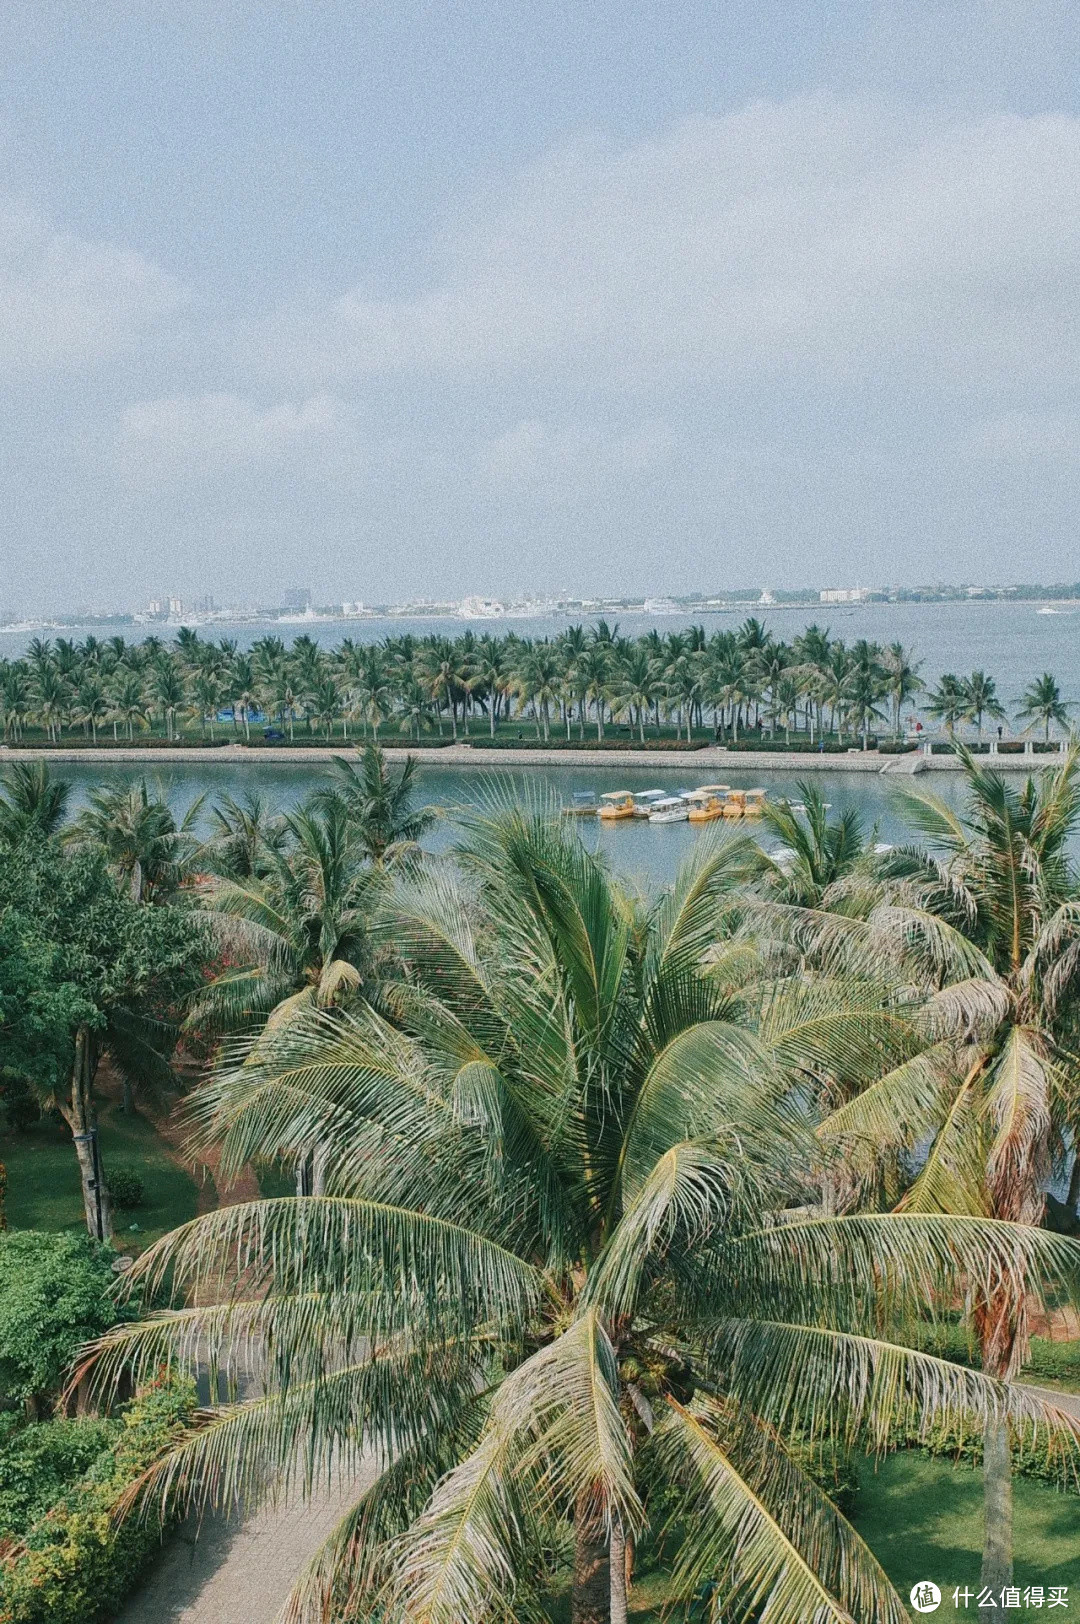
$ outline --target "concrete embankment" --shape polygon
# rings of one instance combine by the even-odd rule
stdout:
[[[876,750],[829,753],[790,751],[741,751],[712,746],[694,750],[504,748],[494,749],[463,743],[442,747],[416,746],[384,741],[388,757],[412,756],[423,765],[495,770],[524,767],[601,768],[616,770],[621,766],[661,771],[671,769],[757,775],[788,771],[803,775],[819,772],[908,774],[962,770],[962,763],[955,755],[879,754]],[[0,768],[6,761],[45,760],[58,764],[136,763],[148,768],[160,763],[281,764],[323,763],[357,748],[354,740],[323,746],[274,746],[270,748],[242,745],[175,747],[40,748],[0,746]],[[1013,753],[978,759],[993,770],[1028,772],[1056,764],[1060,756]]]

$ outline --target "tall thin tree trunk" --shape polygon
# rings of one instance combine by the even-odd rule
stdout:
[[[1010,1433],[1008,1421],[1004,1417],[988,1419],[984,1432],[984,1541],[980,1584],[999,1596],[1002,1589],[1013,1582],[1013,1505]],[[980,1620],[996,1619],[998,1609],[980,1609]]]
[[[576,1522],[571,1607],[571,1624],[608,1624],[611,1617],[611,1583],[608,1546],[603,1529],[596,1524],[593,1510],[586,1496],[579,1504]]]
[[[80,1174],[87,1230],[92,1237],[103,1241],[112,1238],[111,1210],[97,1138],[97,1124],[92,1092],[95,1064],[93,1035],[89,1027],[81,1025],[76,1034],[75,1055],[72,1069],[70,1105],[62,1111],[72,1132]]]
[[[628,1616],[629,1564],[630,1550],[621,1525],[616,1521],[612,1528],[610,1544],[610,1624],[627,1624]]]

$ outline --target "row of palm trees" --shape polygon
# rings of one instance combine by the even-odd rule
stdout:
[[[299,1493],[339,1465],[366,1462],[367,1481],[300,1581],[287,1614],[294,1624],[373,1616],[416,1624],[543,1615],[552,1578],[568,1578],[574,1624],[625,1624],[628,1586],[659,1521],[677,1508],[676,1593],[710,1597],[716,1617],[900,1624],[905,1604],[807,1464],[823,1446],[882,1448],[897,1426],[920,1433],[963,1423],[983,1429],[988,1514],[982,1583],[999,1590],[1011,1577],[1010,1442],[1045,1428],[1067,1467],[1080,1464],[1080,1424],[1017,1380],[1034,1303],[1080,1297],[1080,1246],[1043,1228],[1048,1179],[1080,1166],[1080,886],[1068,849],[1080,812],[1074,761],[1017,790],[967,759],[968,804],[962,815],[922,792],[909,805],[919,842],[881,853],[853,813],[834,820],[812,785],[766,813],[779,852],[726,828],[699,839],[673,886],[651,900],[624,886],[549,805],[507,785],[465,819],[452,857],[419,859],[408,796],[372,746],[361,763],[343,762],[300,811],[279,818],[260,801],[218,803],[192,874],[220,954],[188,1020],[222,1041],[192,1104],[193,1148],[217,1151],[226,1177],[253,1161],[303,1169],[299,1198],[249,1202],[203,1215],[143,1253],[132,1274],[138,1288],[172,1293],[176,1307],[116,1328],[93,1355],[99,1381],[187,1360],[245,1369],[256,1396],[216,1407],[167,1451],[142,1488],[182,1501],[259,1496],[284,1481]],[[967,1369],[925,1351],[932,1321],[960,1312],[971,1326],[983,1369]]]
[[[221,725],[250,739],[252,726],[270,721],[293,740],[298,726],[308,734],[378,736],[384,728],[418,741],[427,733],[469,736],[474,726],[496,732],[516,720],[547,742],[555,728],[580,739],[619,726],[641,740],[668,727],[690,740],[696,727],[735,741],[748,728],[804,733],[811,741],[829,735],[867,738],[879,726],[900,734],[904,715],[924,691],[917,660],[900,644],[846,643],[815,624],[786,644],[751,617],[737,630],[706,634],[702,627],[629,639],[603,621],[540,639],[465,633],[458,638],[401,636],[370,645],[346,639],[332,651],[301,635],[290,646],[270,635],[241,652],[234,640],[208,641],[185,629],[171,645],[153,636],[133,645],[121,638],[32,642],[25,658],[0,663],[0,705],[5,740],[17,742],[31,725],[55,741],[73,727],[95,742],[103,727],[129,740],[152,725],[171,740],[187,725],[214,739]],[[980,671],[964,679],[948,673],[926,697],[924,710],[949,730],[1005,716],[993,679]],[[1052,676],[1047,673],[1023,695],[1017,717],[1024,722],[1067,726],[1067,707]]]

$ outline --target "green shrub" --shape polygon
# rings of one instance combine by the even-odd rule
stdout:
[[[58,1390],[67,1367],[82,1344],[114,1323],[118,1315],[110,1295],[112,1254],[89,1239],[85,1233],[48,1234],[30,1230],[0,1232],[0,1395],[7,1403],[47,1400]]]
[[[137,1170],[120,1166],[110,1169],[107,1176],[108,1191],[115,1208],[123,1210],[130,1210],[141,1206],[145,1198],[145,1187],[143,1178]]]
[[[1029,1361],[1024,1368],[1024,1378],[1039,1378],[1066,1383],[1080,1384],[1080,1341],[1056,1342],[1039,1337],[1031,1337]]]
[[[158,1503],[118,1520],[115,1514],[124,1495],[166,1446],[181,1437],[196,1401],[193,1383],[166,1378],[145,1389],[127,1409],[114,1447],[98,1459],[83,1479],[31,1525],[20,1544],[0,1565],[0,1624],[100,1624],[114,1615],[161,1541],[170,1519],[162,1517]]]
[[[0,1539],[23,1535],[34,1519],[44,1514],[91,1466],[113,1444],[120,1429],[119,1421],[91,1418],[60,1418],[31,1425],[9,1425],[0,1444]]]

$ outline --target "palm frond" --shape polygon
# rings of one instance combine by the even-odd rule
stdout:
[[[521,1500],[538,1500],[553,1511],[591,1515],[601,1526],[615,1516],[630,1530],[640,1525],[641,1507],[633,1485],[629,1439],[618,1409],[615,1354],[596,1314],[587,1310],[566,1332],[523,1363],[501,1385],[492,1402],[488,1423],[476,1449],[442,1480],[420,1518],[402,1535],[388,1593],[396,1616],[432,1624],[456,1624],[461,1618],[480,1619],[510,1609],[526,1529]]]
[[[768,1624],[900,1624],[906,1615],[899,1597],[869,1549],[819,1488],[801,1471],[772,1433],[736,1408],[700,1396],[689,1409],[668,1398],[668,1412],[656,1443],[664,1472],[681,1485],[689,1498],[686,1532],[673,1575],[676,1594],[689,1595],[711,1581],[717,1584],[724,1618]]]
[[[766,1319],[733,1319],[721,1323],[710,1334],[710,1353],[724,1373],[725,1389],[780,1432],[796,1431],[815,1440],[828,1439],[849,1448],[862,1444],[884,1452],[900,1429],[913,1438],[929,1437],[937,1427],[980,1436],[988,1419],[1008,1419],[1021,1437],[1043,1438],[1055,1452],[1063,1477],[1080,1477],[1080,1420],[1047,1395],[1018,1383],[997,1381],[979,1371],[923,1351],[874,1337]]]

